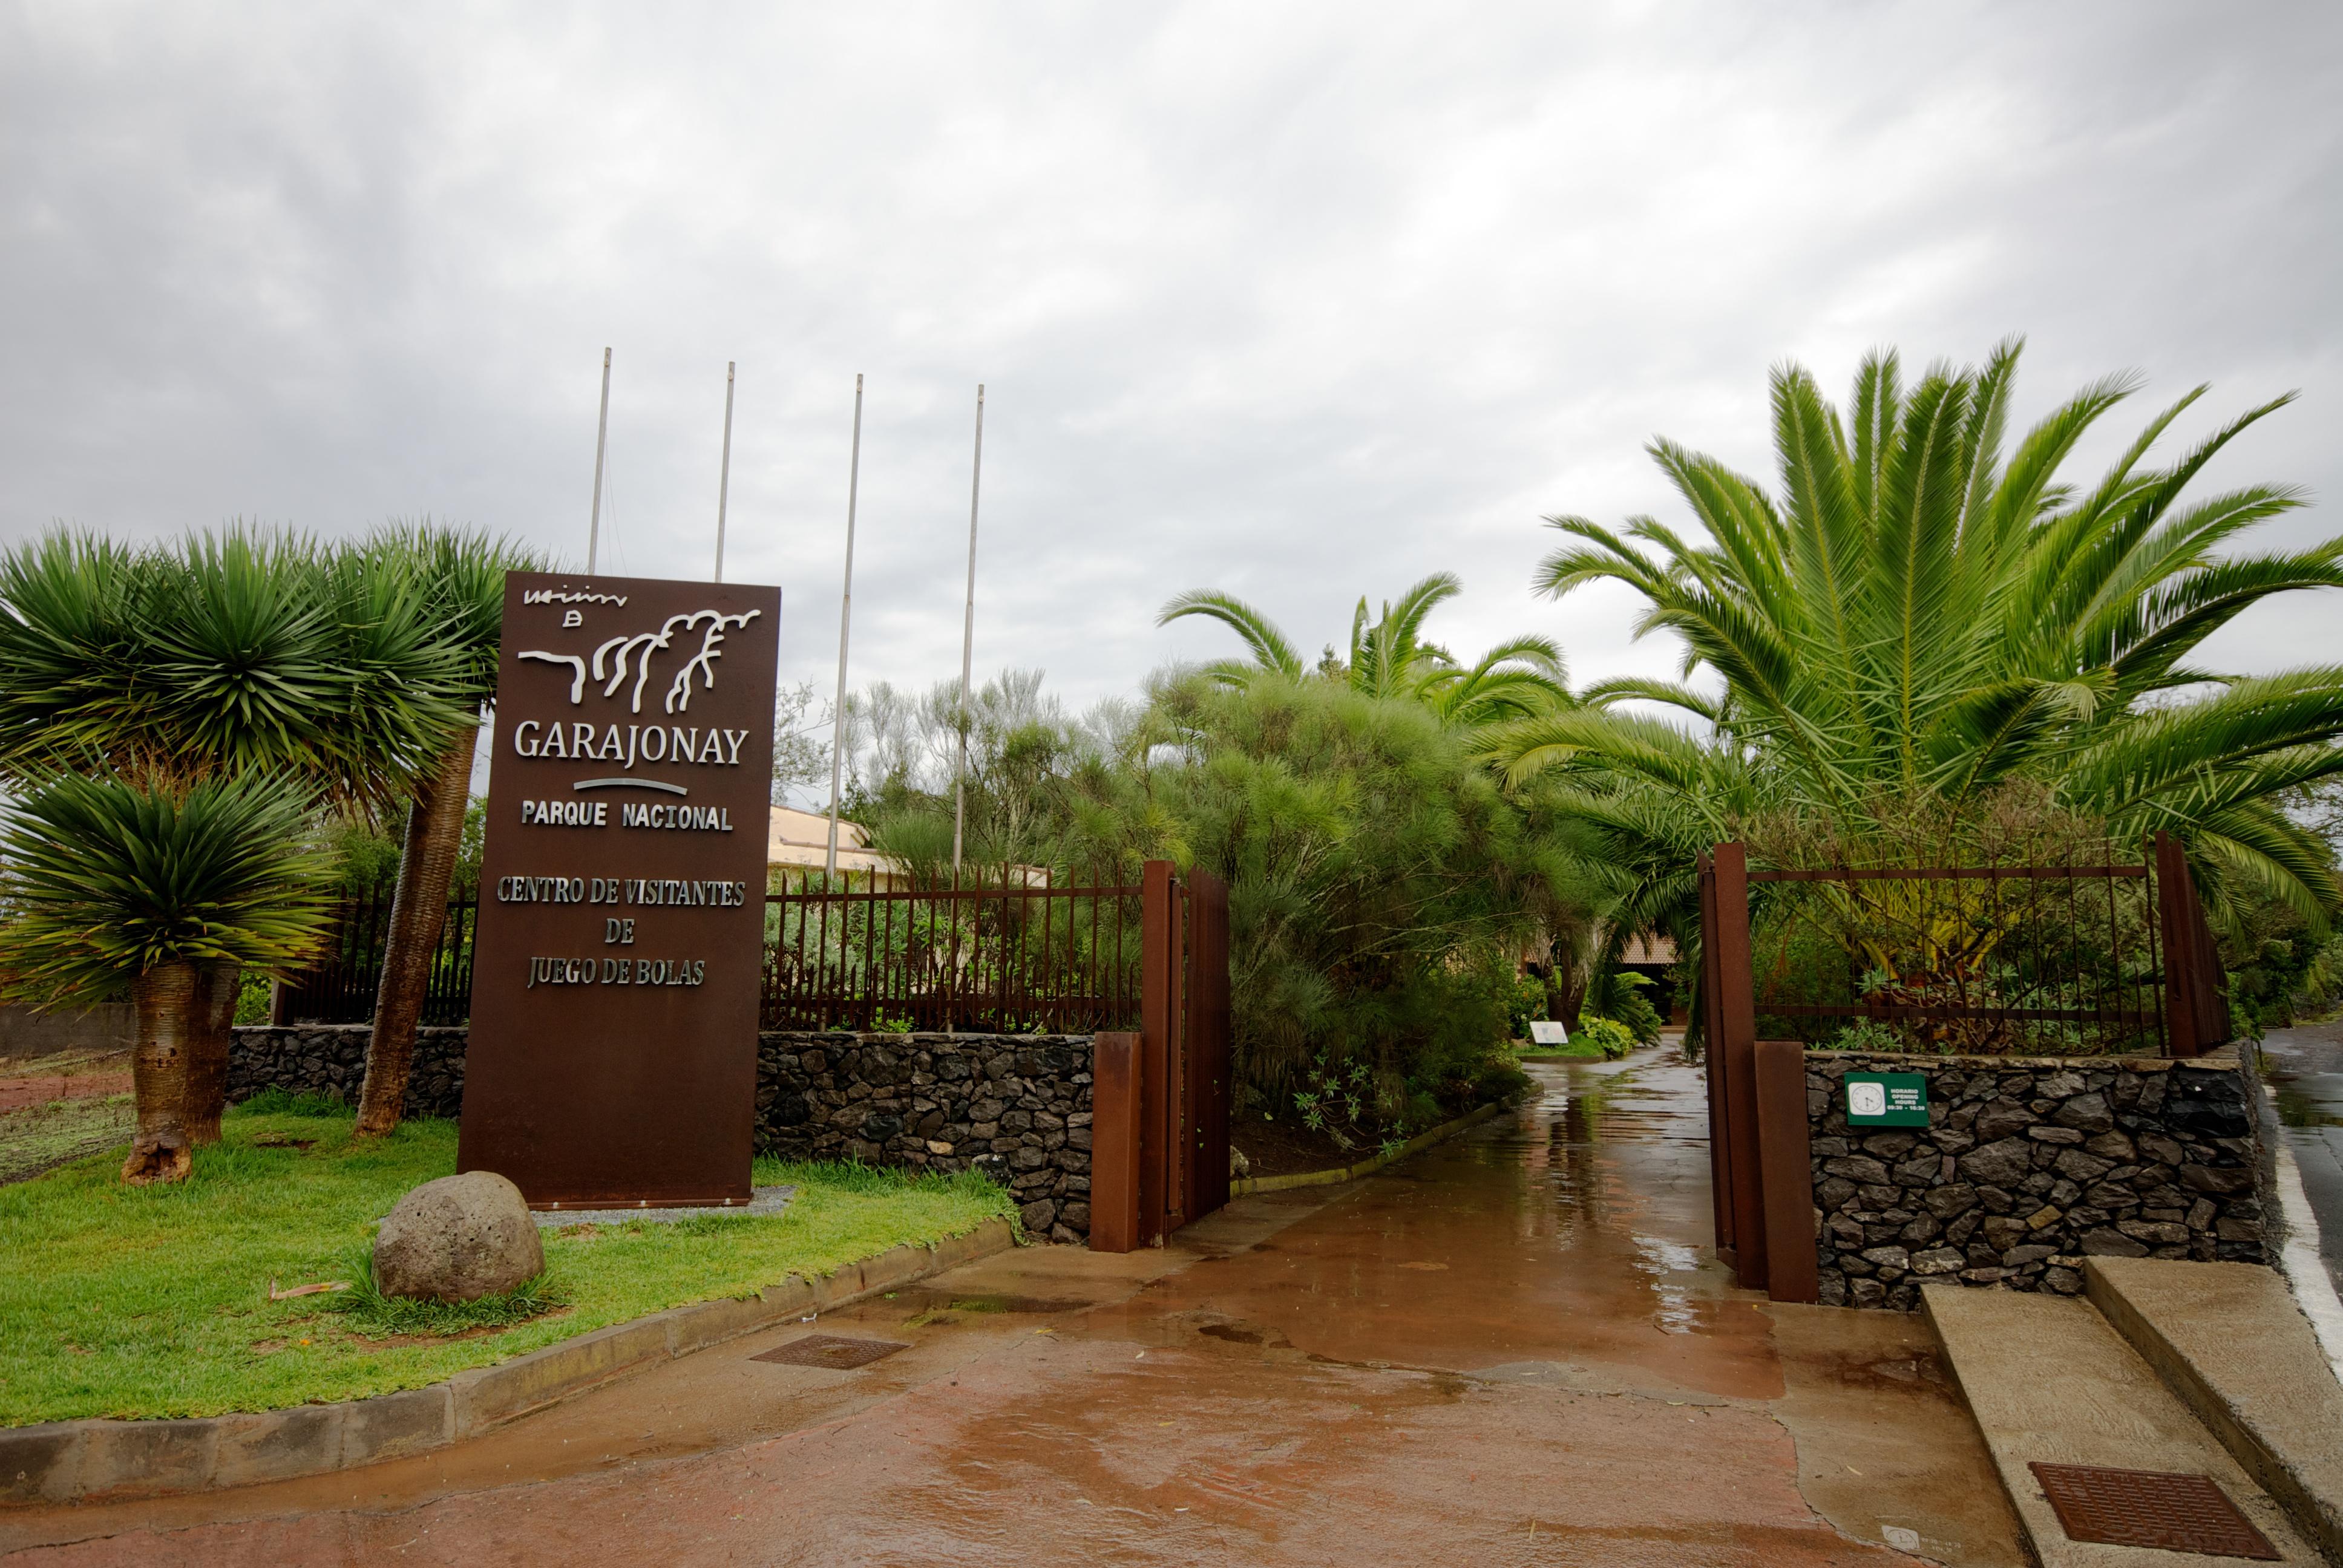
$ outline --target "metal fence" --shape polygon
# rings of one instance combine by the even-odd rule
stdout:
[[[1057,886],[1046,869],[988,867],[926,887],[890,872],[796,872],[767,899],[759,1026],[770,1030],[950,1030],[1080,1033],[1140,1027],[1142,945],[1141,888],[1114,885]],[[357,1023],[372,1019],[395,888],[387,882],[344,899],[322,959],[275,992],[273,1022]],[[460,1025],[468,1020],[477,894],[454,897],[435,957],[422,1023]]]
[[[380,977],[396,885],[387,881],[345,896],[337,910],[333,931],[321,959],[296,978],[277,987],[271,1004],[271,1022],[357,1023],[371,1020]],[[427,1025],[461,1025],[468,1020],[474,938],[478,917],[477,890],[462,890],[449,900],[447,920],[434,954],[421,1023]]]
[[[1749,867],[1735,879],[1746,888],[1746,971],[1718,976],[1725,985],[1747,988],[1757,1035],[1820,1044],[1981,1054],[2194,1054],[2229,1037],[2218,961],[2179,845],[2161,836],[2138,862],[2106,851],[2059,865],[1796,869]]]
[[[1102,884],[1058,887],[1046,869],[992,866],[911,886],[900,872],[804,872],[767,897],[766,954],[759,1021],[765,1029],[1084,1032],[1139,1027],[1142,947],[1141,888]]]

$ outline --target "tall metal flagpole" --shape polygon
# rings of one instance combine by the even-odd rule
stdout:
[[[964,790],[971,679],[974,586],[980,483],[984,387],[980,383],[977,393],[969,551],[963,640],[963,659],[959,720],[959,747],[955,775],[955,808],[952,864],[956,880],[961,863],[964,819]]]
[[[727,504],[729,494],[729,468],[734,396],[736,362],[728,362],[727,387],[719,483],[719,514],[716,541],[714,581],[720,583],[722,578]]]
[[[611,348],[606,346],[603,363],[592,507],[589,523],[589,543],[587,570],[590,575],[596,569],[598,542],[598,518],[602,495],[611,365]]]
[[[837,691],[833,712],[833,759],[825,871],[827,879],[835,878],[842,760],[842,743],[847,682],[855,522],[859,484],[859,453],[863,399],[863,376],[857,374],[850,474],[850,490],[844,581],[841,603],[840,644]]]

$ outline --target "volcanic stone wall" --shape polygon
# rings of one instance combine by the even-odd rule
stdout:
[[[1086,1241],[1090,1224],[1092,1040],[1088,1035],[768,1033],[759,1036],[758,1136],[759,1147],[792,1158],[844,1159],[938,1171],[986,1170],[1018,1197],[1028,1233],[1066,1242]]]
[[[768,1032],[759,1035],[756,1133],[758,1149],[789,1158],[848,1160],[942,1171],[983,1169],[1017,1196],[1028,1233],[1070,1243],[1087,1240],[1090,1219],[1092,1044],[1090,1035],[1023,1035]],[[238,1028],[230,1066],[229,1099],[239,1102],[269,1087],[357,1101],[371,1026],[358,1024]],[[454,1119],[460,1113],[468,1031],[463,1027],[420,1029],[405,1114]]]
[[[1823,1303],[1912,1310],[1923,1281],[2079,1294],[2082,1258],[2090,1254],[2265,1262],[2260,1152],[2247,1078],[2227,1055],[2196,1060],[1956,1058],[1810,1052],[1806,1081]],[[1919,1072],[1927,1078],[1928,1129],[1850,1130],[1843,1081],[1849,1072]]]
[[[335,1095],[354,1105],[362,1088],[370,1024],[312,1025],[237,1027],[229,1065],[227,1097],[232,1103],[240,1102],[270,1087],[298,1094]],[[457,1118],[461,1106],[468,1031],[464,1027],[420,1027],[404,1113],[407,1117]]]

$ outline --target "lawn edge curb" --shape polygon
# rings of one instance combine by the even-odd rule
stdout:
[[[1238,1178],[1231,1182],[1231,1197],[1335,1184],[1365,1176],[1405,1159],[1513,1107],[1514,1099],[1496,1101],[1425,1131],[1393,1151],[1378,1153],[1349,1166],[1321,1171],[1256,1178]]]
[[[995,1219],[931,1244],[907,1242],[816,1278],[793,1274],[748,1298],[722,1298],[663,1311],[576,1336],[492,1366],[471,1369],[426,1387],[354,1400],[214,1417],[138,1420],[85,1418],[0,1430],[0,1506],[30,1506],[231,1488],[349,1469],[440,1448],[482,1433],[628,1373],[798,1318],[825,1312],[1015,1246],[1011,1221]]]

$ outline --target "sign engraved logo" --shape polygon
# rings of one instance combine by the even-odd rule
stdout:
[[[596,648],[589,662],[592,678],[603,682],[601,694],[606,699],[615,694],[632,668],[635,676],[628,711],[640,713],[644,688],[651,672],[655,654],[670,647],[678,633],[704,626],[699,650],[675,673],[665,696],[666,713],[688,712],[696,672],[703,689],[714,689],[714,668],[727,628],[744,628],[761,613],[756,609],[729,616],[710,608],[669,617],[659,631],[612,638]],[[573,671],[569,698],[572,706],[582,704],[589,664],[586,657],[525,648],[517,652],[518,659],[568,666]]]

